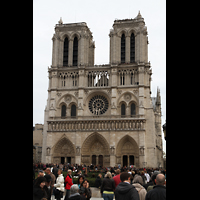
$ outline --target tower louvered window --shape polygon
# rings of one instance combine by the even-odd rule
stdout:
[[[125,36],[126,35],[122,34],[121,39],[121,63],[125,63]]]
[[[130,61],[131,63],[135,62],[135,38],[134,33],[131,34],[130,43]]]
[[[66,37],[64,41],[63,55],[63,66],[68,66],[68,38]]]
[[[77,37],[74,38],[73,47],[73,66],[77,66],[78,60],[78,41]]]

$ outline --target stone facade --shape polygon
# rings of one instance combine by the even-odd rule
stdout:
[[[42,151],[43,137],[43,124],[35,124],[35,127],[33,127],[33,162],[41,162],[42,155]]]
[[[63,24],[62,19],[55,27],[55,33],[52,38],[53,42],[52,65],[48,68],[49,78],[48,98],[44,116],[42,162],[47,163],[53,162],[55,163],[66,162],[90,165],[92,163],[106,166],[125,165],[134,165],[137,167],[157,167],[163,165],[162,157],[161,120],[161,103],[159,89],[156,97],[151,97],[151,79],[152,71],[150,63],[148,60],[148,44],[147,29],[143,18],[139,12],[135,19],[115,20],[109,35],[110,39],[110,63],[102,65],[94,65],[94,51],[95,45],[92,34],[90,30],[85,22],[79,23]]]

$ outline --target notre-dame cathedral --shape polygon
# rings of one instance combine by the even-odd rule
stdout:
[[[95,42],[94,44],[92,33],[85,22],[77,23],[63,23],[61,19],[55,26],[55,32],[52,38],[53,43],[52,56],[52,64],[48,69],[49,78],[48,97],[47,104],[44,113],[44,121],[42,159],[42,163],[75,163],[79,164],[83,163],[87,165],[93,164],[107,167],[116,165],[127,166],[133,165],[136,167],[163,167],[163,159],[161,129],[161,100],[159,88],[156,97],[151,97],[151,82],[152,68],[148,58],[148,34],[144,19],[139,12],[137,16],[133,19],[129,19],[115,20],[112,28],[109,33],[110,41],[110,59],[109,64],[98,65],[94,65],[94,58]]]

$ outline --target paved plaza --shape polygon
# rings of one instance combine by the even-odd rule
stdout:
[[[101,198],[100,190],[99,189],[94,187],[90,187],[92,194],[92,196],[90,200],[103,200],[102,196]],[[65,194],[64,192],[63,198],[60,200],[64,200],[65,196]],[[55,200],[54,196],[53,194],[51,200]]]

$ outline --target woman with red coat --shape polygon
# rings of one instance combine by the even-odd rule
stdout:
[[[67,175],[65,179],[65,183],[66,195],[64,200],[67,200],[69,198],[70,194],[70,189],[73,184],[72,182],[72,178],[71,173],[72,175],[72,170],[69,169],[67,173]]]

